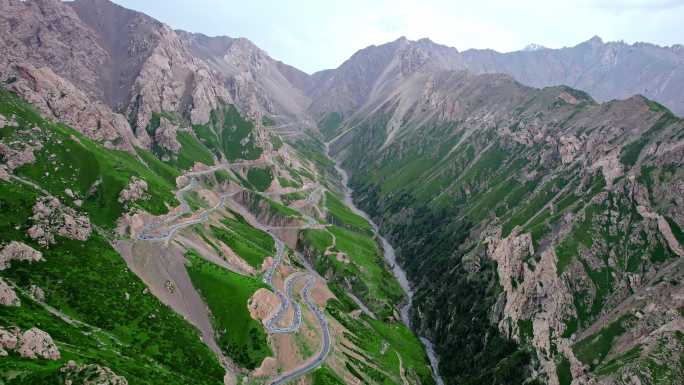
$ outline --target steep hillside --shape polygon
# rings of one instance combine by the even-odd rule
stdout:
[[[434,384],[429,362],[420,340],[398,319],[399,308],[406,300],[383,257],[384,251],[370,224],[343,202],[332,162],[318,151],[315,140],[291,145],[245,118],[231,104],[212,111],[209,123],[176,133],[181,146],[177,154],[162,146],[128,152],[107,148],[67,126],[42,119],[27,103],[8,91],[0,89],[0,206],[3,213],[0,233],[0,382],[8,384],[68,384],[89,380],[104,384],[280,384],[303,377],[307,384]],[[182,118],[168,113],[153,115],[153,126],[176,123]]]
[[[460,51],[425,40],[402,39],[361,50],[336,69],[309,75],[273,58],[245,38],[209,37],[174,29],[150,17],[104,0],[0,0],[0,384],[218,384],[356,384],[409,385],[450,384],[681,384],[684,380],[684,231],[684,123],[665,106],[637,94],[647,95],[684,114],[682,48],[590,41],[558,51],[537,47],[506,54],[485,50]],[[342,167],[350,172],[356,209]]]
[[[478,75],[449,71],[432,74],[416,73],[380,105],[358,111],[339,126],[343,134],[330,146],[351,172],[356,201],[380,223],[382,231],[393,241],[415,287],[413,320],[416,328],[435,342],[440,358],[440,371],[448,383],[522,383],[526,377],[553,384],[585,383],[629,383],[634,376],[643,383],[674,384],[682,381],[682,265],[682,171],[684,123],[665,108],[642,97],[599,104],[584,93],[565,87],[530,89],[503,75]]]
[[[172,192],[175,182],[149,170],[164,167],[150,155],[148,164],[125,152],[108,150],[66,127],[44,121],[25,103],[3,90],[0,94],[0,123],[2,135],[1,198],[2,215],[0,281],[3,287],[0,316],[2,382],[15,384],[64,383],[94,372],[107,377],[122,376],[135,383],[199,384],[220,382],[225,373],[211,350],[200,341],[197,330],[170,308],[151,295],[145,284],[127,268],[125,262],[112,246],[113,234],[117,219],[128,209],[141,209],[156,215],[167,213],[167,205],[177,204]],[[129,181],[137,178],[146,181],[144,194],[123,195]],[[37,336],[32,343],[27,332],[32,330]]]

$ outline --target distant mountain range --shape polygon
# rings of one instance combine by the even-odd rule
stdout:
[[[684,93],[680,90],[684,80],[684,46],[665,47],[644,43],[629,44],[614,42],[604,43],[599,37],[594,38],[571,48],[550,49],[539,46],[511,53],[501,53],[491,50],[469,50],[460,52],[456,49],[434,43],[428,39],[410,41],[404,38],[378,46],[371,46],[357,52],[337,69],[318,72],[311,76],[311,83],[303,88],[313,101],[310,109],[315,115],[332,111],[348,114],[367,103],[372,103],[384,95],[383,91],[401,76],[415,71],[426,72],[442,70],[467,70],[475,74],[500,73],[509,75],[519,82],[532,87],[566,85],[587,92],[598,101],[621,99],[640,94],[662,103],[680,115],[684,115]]]
[[[468,70],[474,73],[504,73],[526,85],[537,87],[565,85],[585,91],[599,101],[622,99],[641,94],[663,104],[679,115],[684,114],[684,96],[680,88],[684,81],[684,50],[682,46],[664,47],[648,44],[605,43],[597,37],[571,48],[547,49],[542,47],[504,54],[489,50],[459,50],[424,39],[413,41],[401,38],[393,42],[360,50],[338,68],[309,75],[274,59],[244,38],[212,37],[175,30],[141,13],[125,9],[107,0],[80,0],[64,2],[56,0],[8,1],[0,18],[0,68],[2,78],[15,80],[10,87],[48,113],[86,131],[93,126],[99,127],[97,137],[107,139],[118,146],[129,146],[134,142],[147,147],[153,141],[144,130],[154,110],[177,111],[195,123],[207,119],[210,110],[221,101],[235,104],[251,117],[269,115],[286,131],[296,136],[295,126],[310,128],[328,112],[337,112],[345,116],[367,104],[378,103],[407,73],[446,70]]]

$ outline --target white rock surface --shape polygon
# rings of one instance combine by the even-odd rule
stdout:
[[[31,285],[29,289],[29,293],[30,293],[32,297],[39,301],[44,301],[45,299],[45,293],[43,289],[36,285]]]

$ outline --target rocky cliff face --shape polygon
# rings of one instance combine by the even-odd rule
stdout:
[[[296,72],[271,58],[246,39],[214,38],[177,31],[143,14],[126,9],[106,0],[79,0],[68,2],[52,0],[20,1],[8,0],[0,3],[0,31],[2,35],[0,42],[2,80],[8,88],[36,105],[45,115],[73,126],[95,140],[130,151],[136,146],[151,147],[156,139],[148,130],[155,113],[173,113],[183,118],[187,125],[209,123],[211,112],[226,104],[233,104],[246,116],[260,123],[263,115],[288,128],[287,132],[297,136],[300,126],[313,127],[305,113],[310,100],[281,73],[280,68],[291,76]]]
[[[435,340],[442,359],[440,367],[448,382],[467,383],[506,377],[512,383],[529,376],[550,384],[629,383],[633,377],[644,383],[675,383],[682,378],[679,364],[665,373],[653,367],[657,355],[672,363],[682,350],[681,333],[681,253],[682,247],[680,191],[684,123],[660,105],[641,97],[599,104],[583,93],[563,86],[539,90],[526,87],[503,75],[476,75],[456,71],[414,72],[382,101],[361,108],[341,126],[347,133],[330,146],[352,171],[358,201],[375,216],[394,242],[416,288],[414,325]],[[506,345],[505,340],[516,341],[518,348]],[[502,368],[513,366],[522,369],[502,372]]]
[[[256,117],[264,114],[274,118],[290,122],[295,119],[311,126],[311,122],[307,122],[306,110],[310,102],[300,89],[292,85],[291,80],[300,85],[308,75],[269,57],[266,53],[248,40],[243,38],[235,39],[224,37],[209,37],[204,35],[179,32],[194,56],[206,60],[210,67],[226,79],[226,86],[232,96],[248,116]]]
[[[110,58],[108,52],[100,46],[92,30],[83,24],[75,12],[60,1],[31,1],[27,2],[8,0],[1,3],[0,29],[2,33],[0,45],[0,61],[1,75],[6,87],[22,96],[35,105],[47,116],[74,126],[94,139],[110,144],[120,143],[122,147],[130,147],[130,136],[130,129],[125,119],[115,114],[103,103],[97,101],[103,99],[105,95],[101,87],[100,70]]]

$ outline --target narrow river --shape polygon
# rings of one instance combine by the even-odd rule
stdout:
[[[367,220],[373,228],[376,235],[382,242],[384,253],[384,258],[391,267],[393,274],[406,294],[407,300],[400,312],[402,320],[407,327],[411,330],[410,311],[412,305],[413,293],[405,272],[396,260],[396,255],[393,247],[381,234],[378,226],[367,213],[357,207],[353,201],[352,194],[353,192],[348,183],[348,174],[334,157],[330,156],[328,145],[326,143],[326,150],[328,157],[335,161],[335,168],[342,178],[342,183],[344,187],[344,199],[347,204],[354,212]],[[444,381],[439,374],[438,367],[439,360],[430,339],[418,336],[423,344],[426,350],[432,369],[433,377],[437,385],[444,385]]]

